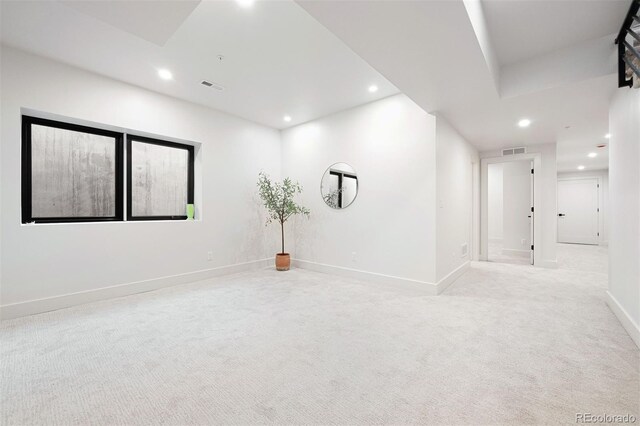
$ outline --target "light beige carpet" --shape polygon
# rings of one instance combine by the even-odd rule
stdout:
[[[513,264],[526,265],[530,265],[531,263],[530,256],[526,253],[515,253],[503,250],[503,244],[499,242],[490,241],[488,245],[488,261],[492,262]]]
[[[477,263],[441,297],[419,296],[381,289],[371,284],[300,270],[278,273],[268,269],[4,322],[0,327],[2,384],[2,425],[44,424],[77,425],[104,424],[484,424],[575,424],[576,413],[638,415],[640,395],[638,350],[603,301],[606,276],[600,271],[581,272],[572,260],[573,269],[545,270],[528,266]]]

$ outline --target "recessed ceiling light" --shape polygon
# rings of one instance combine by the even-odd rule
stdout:
[[[527,119],[522,119],[518,122],[518,126],[523,128],[527,127],[531,124],[531,120]]]
[[[585,166],[584,165],[580,165],[576,168],[579,170],[584,170],[585,168]]]
[[[593,158],[597,157],[597,153],[593,152],[589,153],[588,156],[589,158]]]
[[[376,85],[373,85],[369,86],[368,90],[370,93],[374,93],[378,91],[378,87]]]
[[[283,118],[284,121],[286,122],[290,122],[292,119],[292,117],[288,115],[285,115]]]
[[[612,136],[611,135],[610,133],[606,133],[604,137],[608,139]]]
[[[158,75],[161,79],[166,80],[171,80],[173,79],[173,75],[169,70],[165,69],[159,69],[158,71]]]
[[[236,1],[240,7],[244,8],[248,8],[254,5],[254,0],[236,0]]]

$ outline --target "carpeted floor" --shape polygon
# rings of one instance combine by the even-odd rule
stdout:
[[[500,242],[490,241],[488,245],[488,261],[492,262],[525,265],[531,265],[530,255],[527,253],[515,253],[507,251],[503,251],[503,244]]]
[[[2,384],[2,425],[43,424],[78,425],[103,424],[475,424],[575,424],[576,413],[640,415],[639,351],[603,301],[607,277],[599,267],[584,269],[572,255],[584,249],[562,245],[559,270],[485,262],[476,264],[441,296],[431,297],[391,291],[366,283],[300,270],[279,273],[267,269],[4,322],[0,325]],[[593,266],[606,252],[596,247],[581,254],[583,261]]]

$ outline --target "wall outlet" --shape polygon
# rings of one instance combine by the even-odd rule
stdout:
[[[356,262],[357,258],[357,253],[355,252],[350,253],[352,254],[352,262]]]
[[[468,245],[467,243],[463,243],[461,246],[461,257],[466,257],[468,253]]]
[[[522,246],[526,246],[527,245],[526,240],[527,239],[521,239],[521,244]]]
[[[207,254],[207,261],[212,261],[213,259],[213,251],[208,251]]]

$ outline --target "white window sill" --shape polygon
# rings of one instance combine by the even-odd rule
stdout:
[[[124,221],[106,221],[84,222],[64,222],[42,223],[31,223],[21,224],[21,226],[29,227],[34,226],[48,226],[81,225],[109,225],[132,224],[157,223],[199,223],[203,221],[200,219],[196,219],[192,220],[164,220]]]

